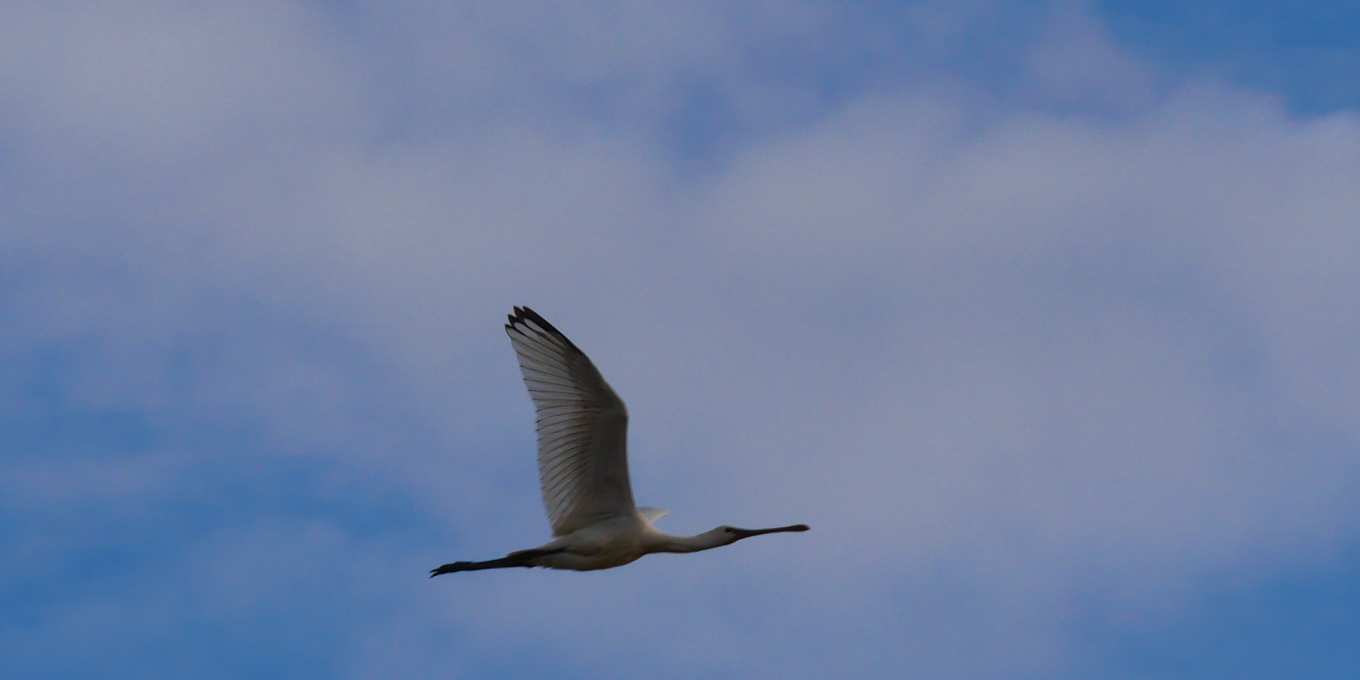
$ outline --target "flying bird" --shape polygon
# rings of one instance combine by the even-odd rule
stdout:
[[[555,539],[537,548],[513,552],[499,560],[450,562],[430,571],[432,576],[457,572],[517,567],[537,567],[583,571],[605,569],[629,564],[650,553],[690,553],[729,545],[745,538],[765,534],[808,531],[809,527],[802,524],[764,529],[745,529],[723,526],[695,536],[675,536],[658,531],[653,523],[668,514],[666,510],[635,506],[627,467],[626,434],[628,415],[626,407],[587,356],[551,324],[527,307],[516,307],[505,325],[536,412],[539,473],[543,500]]]

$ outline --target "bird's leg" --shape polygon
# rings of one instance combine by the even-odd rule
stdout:
[[[483,561],[462,561],[445,564],[431,571],[431,578],[442,574],[469,571],[517,567],[530,567],[526,560],[507,557],[498,559]]]
[[[513,552],[503,558],[477,562],[463,561],[446,564],[432,570],[430,576],[432,578],[442,574],[469,571],[519,567],[528,568],[534,566],[528,562],[537,557],[565,552],[566,548],[548,550],[534,549]]]

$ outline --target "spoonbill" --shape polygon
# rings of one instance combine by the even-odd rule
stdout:
[[[635,506],[627,467],[626,432],[628,417],[626,407],[587,356],[561,332],[528,307],[515,307],[505,328],[515,349],[523,377],[536,410],[539,473],[543,500],[555,540],[536,548],[514,552],[499,560],[450,562],[430,571],[432,576],[457,572],[517,567],[537,567],[582,571],[605,569],[629,564],[652,552],[690,553],[725,546],[753,536],[784,532],[804,532],[810,528],[802,524],[764,529],[745,529],[723,526],[695,536],[675,536],[658,531],[653,523],[668,514],[666,510]]]

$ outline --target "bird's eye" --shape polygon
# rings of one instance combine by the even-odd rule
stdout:
[[[723,527],[723,530],[728,533],[735,533],[734,529],[730,527]]]

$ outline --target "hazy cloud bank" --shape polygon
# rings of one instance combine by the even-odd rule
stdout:
[[[161,2],[133,10],[99,4],[5,11],[3,242],[6,404],[17,423],[58,411],[123,414],[153,434],[127,454],[31,445],[4,462],[18,586],[40,581],[35,561],[81,557],[80,513],[111,513],[110,526],[165,559],[158,567],[125,557],[130,586],[100,583],[30,605],[31,618],[6,623],[11,647],[102,631],[126,642],[88,653],[181,673],[213,655],[324,663],[338,676],[409,677],[490,672],[767,676],[892,675],[905,668],[927,677],[1053,676],[1083,642],[1067,625],[1091,613],[1142,626],[1192,605],[1196,583],[1313,567],[1355,540],[1358,392],[1360,123],[1353,114],[1301,121],[1265,97],[1208,82],[1168,83],[1120,51],[1088,15],[1058,12],[1013,49],[1026,96],[998,93],[946,57],[1005,10],[982,3],[954,16],[923,4],[910,19],[934,17],[939,43],[929,50],[861,52],[919,63],[833,87],[777,73],[761,55],[799,54],[854,63],[842,39],[872,31],[817,4],[696,5],[674,17],[650,4],[543,3],[542,11],[509,14],[466,3],[436,9],[259,5],[229,12]],[[429,585],[418,577],[438,560],[498,554],[541,539],[527,403],[497,323],[511,304],[531,304],[587,349],[631,406],[638,500],[671,509],[670,530],[806,520],[814,533],[687,559],[655,558],[609,574],[501,574]],[[696,162],[674,138],[695,101],[722,109],[719,152]],[[182,637],[191,659],[166,662],[148,641],[189,620],[228,642]],[[280,634],[269,643],[241,633],[254,625]],[[69,539],[52,546],[32,517]]]

